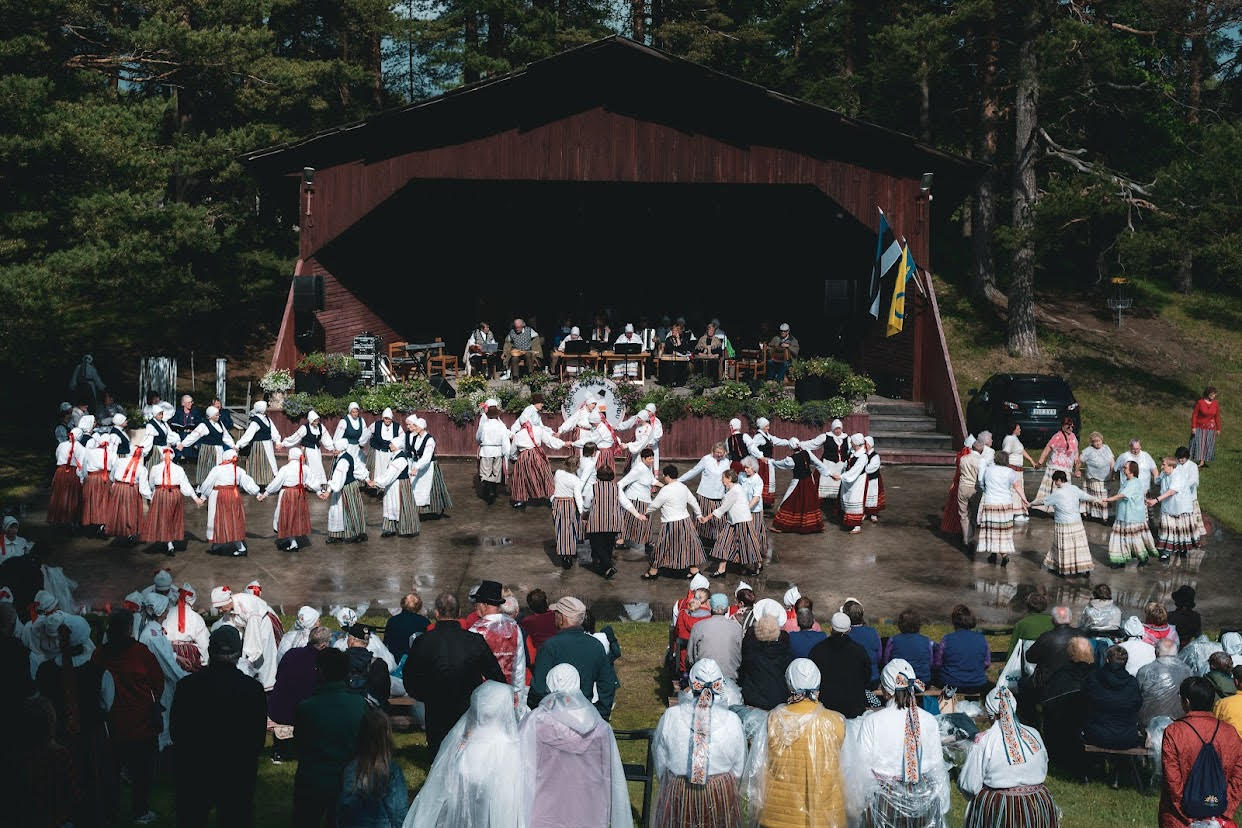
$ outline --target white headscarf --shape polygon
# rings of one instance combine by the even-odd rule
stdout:
[[[382,412],[381,417],[383,419],[393,419],[393,410],[389,407],[385,407]]]
[[[797,585],[791,585],[783,595],[783,604],[786,609],[792,609],[797,601],[802,597]]]
[[[795,658],[790,664],[785,673],[786,686],[792,695],[798,697],[797,699],[791,698],[790,702],[798,701],[804,698],[817,699],[821,682],[821,673],[817,666],[810,660],[806,658]]]
[[[257,400],[252,407],[252,414],[259,415],[265,414],[268,406],[267,402],[264,400]]]
[[[834,432],[838,429],[843,429],[843,422],[839,419],[834,419],[831,423],[830,427],[830,431],[834,431]]]
[[[770,426],[770,421],[765,417],[759,417],[756,422],[757,428],[761,429],[765,429]]]
[[[1006,758],[1009,765],[1024,764],[1030,756],[1040,751],[1041,745],[1038,735],[1031,729],[1018,723],[1015,715],[1016,703],[1010,690],[1003,683],[997,685],[986,697],[985,706],[988,713],[996,722],[996,726],[1000,728]]]

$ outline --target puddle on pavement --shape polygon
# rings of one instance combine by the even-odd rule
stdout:
[[[460,547],[493,548],[511,546],[515,543],[513,538],[508,536],[498,536],[466,534],[452,536],[450,542],[453,546]]]

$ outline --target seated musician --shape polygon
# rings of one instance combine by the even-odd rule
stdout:
[[[799,345],[797,339],[791,335],[789,323],[781,323],[778,335],[773,337],[767,345],[767,379],[783,382],[791,360],[798,357]]]
[[[688,357],[692,349],[691,341],[684,331],[684,324],[679,320],[673,326],[668,336],[664,342],[659,380],[662,385],[675,386],[684,385],[688,375],[688,362],[678,362],[670,361],[669,357]]]
[[[624,327],[624,331],[616,340],[613,346],[624,345],[637,346],[641,349],[643,344],[642,339],[636,331],[633,324],[627,323]],[[614,363],[613,372],[614,377],[624,376],[638,377],[640,359],[636,358],[632,360]]]
[[[571,326],[568,335],[563,338],[551,355],[551,372],[556,375],[561,362],[566,359],[566,343],[584,341],[578,326]],[[578,372],[583,366],[581,358],[574,355],[570,355],[571,362],[564,363],[567,372],[571,371]]]
[[[516,380],[520,375],[520,369],[524,365],[527,373],[531,373],[541,368],[542,356],[534,347],[537,335],[531,328],[527,327],[523,319],[518,318],[513,321],[513,326],[506,336],[502,349],[508,369],[508,378]]]
[[[487,322],[481,321],[478,326],[470,335],[467,341],[463,361],[466,367],[467,376],[477,371],[490,378],[494,378],[501,364],[501,360],[498,348],[484,349],[486,345],[496,346],[496,339]]]
[[[612,341],[612,331],[603,313],[596,313],[594,321],[594,325],[591,331],[590,339],[593,349],[601,351],[605,350]]]
[[[694,355],[699,361],[695,363],[704,374],[718,379],[720,375],[721,360],[724,352],[724,338],[717,333],[717,326],[715,321],[708,323],[703,335],[695,342]]]

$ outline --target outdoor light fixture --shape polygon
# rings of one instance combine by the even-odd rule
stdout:
[[[315,168],[307,166],[303,168],[302,174],[303,176],[303,185],[309,189],[314,187]]]
[[[929,193],[932,187],[934,179],[934,173],[930,172],[926,172],[922,174],[920,182],[920,192],[925,195]]]
[[[311,209],[311,204],[314,191],[314,184],[315,168],[307,166],[302,170],[302,179],[306,196],[306,206],[305,213],[307,226],[314,227]]]

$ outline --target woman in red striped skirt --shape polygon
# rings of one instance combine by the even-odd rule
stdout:
[[[302,448],[295,446],[288,450],[289,463],[279,469],[264,491],[266,495],[277,494],[278,498],[273,518],[273,528],[277,536],[277,549],[292,550],[299,548],[299,539],[308,539],[311,533],[307,491],[317,492],[322,500],[327,498],[321,491],[318,479],[307,472]]]
[[[513,438],[513,444],[516,455],[510,482],[510,497],[513,508],[523,508],[527,502],[537,500],[551,500],[553,492],[552,471],[544,446],[558,450],[566,444],[554,435],[552,431],[538,422],[527,420],[520,421]]]
[[[554,475],[554,484],[552,504],[552,519],[555,532],[556,550],[564,569],[571,569],[577,557],[577,546],[582,540],[582,526],[581,515],[583,510],[582,483],[578,476],[565,469],[557,469]],[[572,457],[566,464],[577,462]]]
[[[185,523],[183,501],[184,497],[192,498],[200,507],[205,500],[197,496],[182,468],[173,462],[174,450],[170,444],[161,448],[162,460],[151,469],[149,476],[151,486],[150,507],[143,519],[140,531],[140,540],[145,543],[166,543],[166,555],[173,556],[178,546],[184,549]]]
[[[112,465],[116,459],[111,443],[107,441],[96,441],[93,437],[83,451],[83,470],[85,474],[82,492],[82,503],[81,522],[85,531],[102,535],[105,525],[109,518],[108,510],[110,495],[109,480]]]
[[[741,566],[748,574],[756,571],[763,562],[759,535],[751,508],[761,504],[761,494],[748,500],[746,488],[737,483],[738,474],[729,468],[722,474],[726,495],[711,516],[717,519],[725,519],[724,527],[718,535],[711,556],[721,562],[713,577],[725,576],[729,562]],[[698,519],[702,522],[709,518],[704,515]],[[761,512],[758,520],[763,521]]]
[[[230,554],[235,557],[244,556],[248,553],[245,544],[245,518],[241,495],[242,491],[256,496],[260,502],[266,497],[251,477],[242,469],[238,467],[236,450],[228,449],[223,453],[221,462],[210,470],[199,487],[199,495],[208,498],[208,517],[206,531],[207,540],[211,545],[208,554]]]
[[[584,505],[589,512],[584,527],[584,533],[591,546],[594,569],[606,579],[611,579],[616,573],[613,563],[613,546],[617,536],[623,527],[623,509],[626,517],[646,523],[646,516],[636,510],[633,504],[615,481],[615,472],[605,467],[598,470],[596,481],[583,499]]]
[[[663,487],[652,501],[648,511],[648,515],[658,512],[661,518],[660,531],[654,549],[651,566],[643,576],[643,581],[658,578],[660,568],[687,571],[688,579],[697,574],[705,559],[702,545],[695,527],[696,521],[691,519],[691,513],[695,518],[702,517],[702,511],[694,494],[679,480],[677,467],[671,464],[664,467],[662,474]]]
[[[142,503],[144,498],[149,500],[152,494],[146,467],[143,461],[141,445],[135,443],[128,459],[115,463],[113,467],[113,481],[109,499],[108,516],[105,532],[115,538],[121,538],[131,543],[137,543],[143,516]]]
[[[67,440],[59,444],[56,450],[56,469],[53,477],[47,515],[48,523],[54,526],[76,526],[80,521],[83,497],[82,493],[83,485],[82,454],[77,434],[71,431]]]
[[[819,474],[830,473],[820,459],[803,448],[798,438],[790,438],[789,443],[792,453],[785,458],[772,462],[778,468],[791,469],[793,475],[790,486],[774,518],[772,531],[805,534],[823,532],[824,526],[819,497]]]

